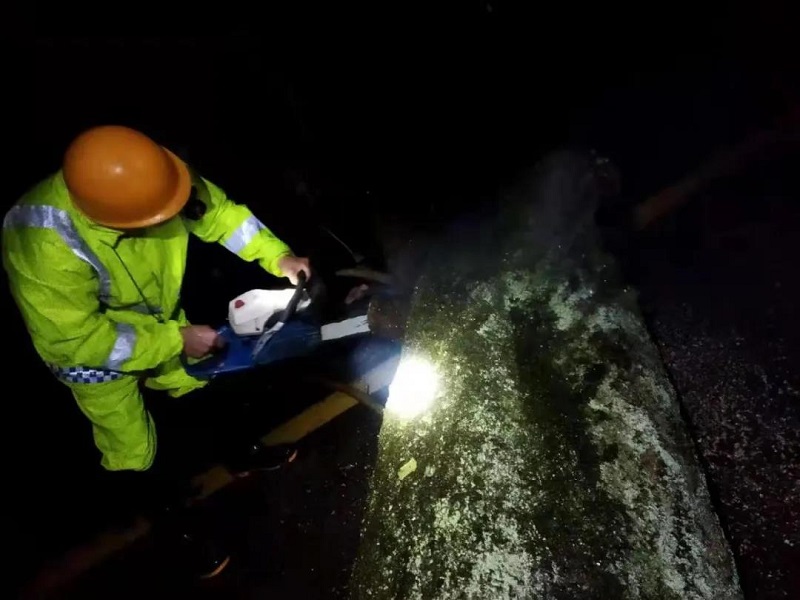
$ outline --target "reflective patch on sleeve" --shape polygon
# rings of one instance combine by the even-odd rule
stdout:
[[[116,323],[116,329],[117,337],[105,365],[108,369],[112,370],[120,368],[124,362],[130,358],[133,354],[136,341],[136,334],[132,325],[121,323]]]
[[[267,227],[257,218],[251,215],[231,234],[229,238],[222,243],[224,247],[235,254],[239,254],[256,235]]]

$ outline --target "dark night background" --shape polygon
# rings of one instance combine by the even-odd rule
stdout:
[[[57,168],[66,143],[84,127],[113,122],[138,128],[180,153],[232,197],[248,206],[301,254],[309,253],[322,264],[347,263],[348,257],[319,226],[329,227],[380,267],[383,248],[438,229],[465,209],[492,198],[501,185],[545,153],[566,144],[595,148],[619,166],[623,202],[639,202],[701,165],[717,148],[735,143],[798,109],[797,36],[787,3],[664,4],[623,7],[491,1],[438,7],[402,3],[379,10],[362,6],[216,5],[167,16],[164,6],[126,5],[113,18],[67,4],[56,10],[28,4],[11,10],[3,25],[4,211],[31,185]],[[646,233],[614,246],[640,290],[644,310],[686,407],[749,598],[788,598],[797,593],[798,535],[798,316],[798,152],[763,160],[714,185]],[[66,392],[37,360],[6,291],[2,293],[7,382],[4,394],[7,453],[4,490],[10,556],[19,560],[18,577],[27,577],[40,562],[90,531],[102,507],[102,478],[87,423]],[[227,300],[261,276],[220,249],[196,246],[190,259],[187,298],[193,320],[223,318]]]

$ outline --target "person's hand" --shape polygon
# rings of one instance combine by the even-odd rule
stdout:
[[[311,277],[311,271],[308,258],[304,258],[292,256],[283,256],[278,262],[278,267],[282,272],[290,281],[294,285],[298,285],[298,276],[300,272],[305,272],[307,282]]]
[[[206,325],[192,325],[181,328],[181,334],[183,338],[184,347],[184,351],[186,355],[192,358],[201,358],[207,355],[215,348],[223,347],[222,340],[214,329]]]

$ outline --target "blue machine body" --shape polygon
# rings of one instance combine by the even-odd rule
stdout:
[[[192,364],[185,364],[186,371],[195,378],[205,379],[221,374],[245,370],[283,360],[310,354],[321,344],[320,327],[306,319],[297,316],[286,323],[276,332],[255,356],[254,351],[260,336],[239,336],[228,326],[224,326],[218,330],[218,334],[225,340],[225,346],[216,354]]]
[[[217,331],[226,344],[217,353],[195,362],[183,357],[184,367],[189,374],[199,379],[209,379],[219,375],[247,370],[289,359],[303,357],[316,353],[319,359],[314,368],[338,379],[351,382],[361,381],[370,392],[385,387],[390,381],[400,355],[401,345],[398,341],[374,337],[367,332],[358,330],[352,335],[346,332],[340,337],[323,341],[322,326],[311,311],[297,311],[297,306],[302,294],[305,281],[301,276],[301,283],[285,309],[278,315],[277,321],[269,325],[266,335],[238,335],[228,324]]]

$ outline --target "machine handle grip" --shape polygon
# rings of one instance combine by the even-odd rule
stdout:
[[[224,362],[229,353],[239,351],[244,344],[242,340],[229,326],[225,325],[217,329],[217,333],[224,341],[224,346],[218,348],[212,353],[205,357],[192,361],[187,357],[185,353],[181,353],[181,361],[184,368],[189,373],[194,376],[203,376],[210,372]]]
[[[281,315],[279,320],[284,323],[290,319],[294,314],[305,292],[305,288],[307,281],[306,275],[304,271],[300,271],[298,274],[298,283],[294,293]]]
[[[264,325],[264,331],[268,331],[278,323],[285,323],[292,318],[304,294],[307,281],[305,272],[301,271],[298,275],[298,283],[295,291],[285,308],[281,311],[275,313],[268,319]]]
[[[217,335],[223,339],[226,345],[220,349],[223,350],[231,345],[241,344],[241,338],[232,330],[230,326],[225,325],[216,330]]]

